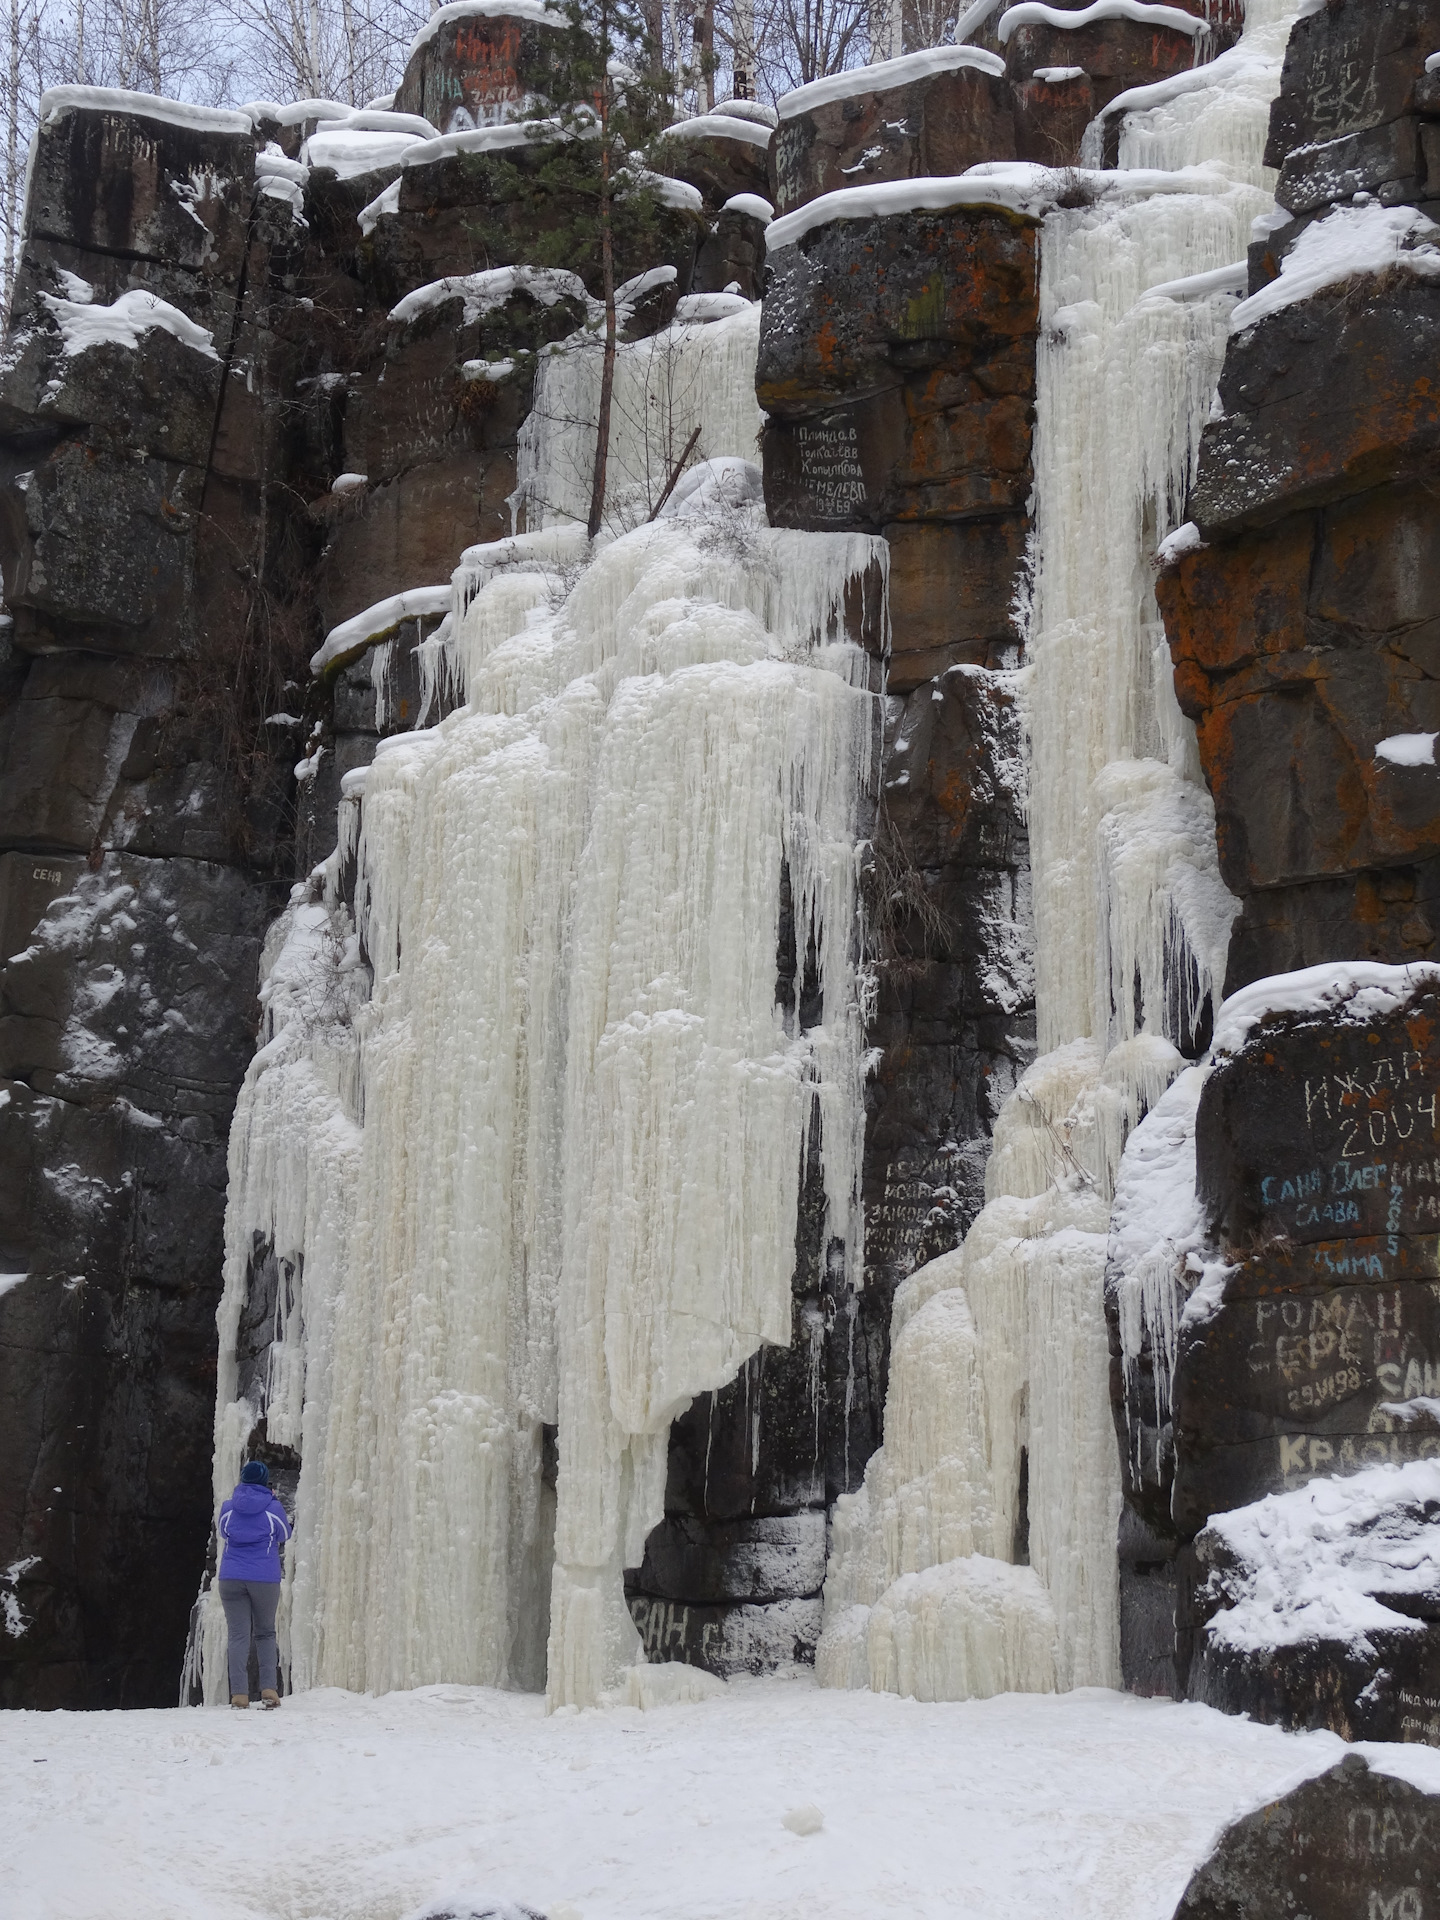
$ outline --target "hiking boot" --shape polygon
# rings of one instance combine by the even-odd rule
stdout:
[[[275,1689],[262,1689],[261,1694],[262,1706],[267,1710],[272,1710],[278,1708],[280,1704],[280,1697]]]
[[[249,1695],[242,1693],[232,1693],[230,1703],[232,1708],[247,1709],[249,1705]]]

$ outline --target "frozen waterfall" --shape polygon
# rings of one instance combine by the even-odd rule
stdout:
[[[847,594],[886,558],[881,539],[769,529],[754,472],[756,307],[623,347],[617,376],[609,522],[593,551],[581,537],[597,375],[594,344],[566,342],[543,353],[512,506],[523,531],[460,558],[447,615],[421,652],[428,728],[383,741],[371,767],[346,777],[338,851],[296,892],[266,946],[263,1035],[234,1119],[215,1460],[218,1499],[255,1430],[300,1454],[296,1536],[281,1616],[291,1683],[378,1691],[442,1680],[546,1688],[552,1706],[630,1696],[639,1646],[622,1583],[663,1514],[670,1425],[697,1395],[724,1387],[762,1346],[790,1344],[796,1219],[808,1154],[820,1138],[827,1233],[859,1286],[867,992],[858,881],[879,726],[872,664],[846,627]],[[884,1446],[833,1515],[819,1678],[935,1699],[1119,1683],[1117,1459],[1102,1292],[1125,1142],[1207,1041],[1232,919],[1192,730],[1178,710],[1151,580],[1155,551],[1180,519],[1255,220],[1274,211],[1260,156],[1289,28],[1302,0],[1251,0],[1243,40],[1216,62],[1121,100],[1120,171],[1064,180],[1042,223],[1032,553],[1021,686],[1027,733],[1040,1053],[997,1121],[982,1210],[961,1247],[912,1275],[896,1293]],[[775,995],[782,896],[792,902],[797,952],[811,953],[820,1013],[806,1026]],[[206,1599],[202,1637],[207,1691],[222,1692],[219,1607]],[[673,465],[698,426],[703,463],[651,520]],[[243,1360],[242,1321],[266,1320],[261,1366]]]
[[[339,850],[294,895],[266,950],[265,1031],[233,1124],[216,1462],[217,1498],[230,1487],[254,1421],[302,1455],[286,1627],[292,1684],[376,1691],[443,1680],[548,1688],[552,1703],[592,1704],[639,1655],[621,1580],[662,1515],[669,1426],[696,1394],[724,1386],[762,1343],[789,1344],[798,1188],[817,1110],[829,1230],[859,1276],[864,1014],[856,861],[877,716],[867,656],[844,635],[845,590],[886,552],[868,537],[771,532],[755,499],[754,309],[623,350],[616,449],[622,527],[591,554],[560,512],[573,427],[530,447],[533,530],[463,556],[445,625],[426,646],[429,686],[464,701],[436,726],[383,741],[371,767],[346,777]],[[239,1380],[235,1339],[260,1254],[282,1266],[265,1377]],[[806,1029],[776,999],[776,959],[785,876],[801,954],[813,952],[822,1016]],[[704,419],[708,460],[653,523],[633,474],[646,456],[651,496],[688,418]],[[207,1691],[224,1684],[214,1601],[205,1621]],[[540,383],[580,382],[587,354],[571,351]],[[676,415],[646,455],[646,422],[667,407]],[[545,1471],[546,1430],[558,1431],[558,1474]]]
[[[1042,224],[1032,589],[1024,680],[1040,1052],[997,1122],[983,1208],[961,1249],[913,1275],[897,1295],[883,1450],[870,1461],[863,1489],[838,1504],[817,1668],[822,1681],[945,1697],[1120,1682],[1116,1538],[1121,1496],[1103,1298],[1112,1199],[1125,1139],[1207,1038],[1221,993],[1233,903],[1218,874],[1212,809],[1191,731],[1174,700],[1169,656],[1152,586],[1154,551],[1179,522],[1244,275],[1252,222],[1275,211],[1261,156],[1287,39],[1301,0],[1251,0],[1241,43],[1211,64],[1121,98],[1120,173],[1084,175]]]

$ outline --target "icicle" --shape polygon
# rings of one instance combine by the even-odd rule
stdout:
[[[647,521],[696,428],[702,433],[692,460],[730,455],[754,461],[763,419],[753,391],[761,307],[756,304],[730,317],[702,324],[676,323],[643,340],[619,347],[616,360],[608,457],[606,525],[617,531]],[[518,498],[528,529],[551,527],[558,522],[585,522],[589,513],[602,356],[599,341],[593,335],[579,335],[542,352],[538,365],[534,408],[521,435]]]
[[[1109,1254],[1110,1281],[1118,1310],[1125,1408],[1132,1456],[1137,1472],[1142,1468],[1142,1412],[1159,1429],[1169,1420],[1171,1386],[1183,1305],[1204,1271],[1205,1216],[1195,1190],[1195,1127],[1199,1100],[1208,1069],[1192,1068],[1184,1072],[1129,1138],[1117,1181]],[[1147,1348],[1152,1356],[1153,1407],[1141,1409],[1139,1369]]]

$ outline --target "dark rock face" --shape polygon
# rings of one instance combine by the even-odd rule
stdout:
[[[1426,121],[1440,109],[1432,77],[1424,74],[1425,59],[1440,43],[1440,9],[1433,0],[1398,0],[1379,8],[1347,2],[1327,5],[1297,22],[1288,47],[1280,95],[1272,109],[1267,164],[1280,168],[1279,205],[1301,215],[1363,191],[1375,193],[1384,204],[1411,204],[1440,192],[1440,182],[1425,173],[1424,156]]]
[[[1014,28],[1005,47],[1007,76],[1018,84],[1028,83],[1040,72],[1079,67],[1086,74],[1097,110],[1126,90],[1170,77],[1195,65],[1195,36],[1181,29],[1153,26],[1118,18],[1103,19],[1075,27],[1061,27],[1047,21],[1027,22]],[[1203,18],[1202,7],[1195,5],[1183,9]]]
[[[289,860],[279,745],[257,723],[303,656],[276,627],[255,647],[259,609],[289,600],[315,544],[278,488],[288,425],[265,395],[285,352],[274,306],[292,246],[288,214],[254,192],[252,134],[238,115],[190,125],[88,108],[54,115],[37,140],[34,195],[0,394],[3,546],[10,628],[0,792],[0,1233],[6,1273],[27,1276],[0,1294],[0,1549],[20,1625],[0,1642],[0,1702],[6,1705],[153,1705],[174,1701],[189,1607],[209,1526],[209,1436],[229,1114],[253,1042],[255,963]],[[86,345],[86,323],[100,307],[137,320],[131,335]]]
[[[1327,1473],[1440,1453],[1436,1436],[1396,1415],[1398,1404],[1430,1396],[1440,1382],[1440,1306],[1433,1287],[1440,1212],[1440,1129],[1434,1104],[1440,1075],[1440,999],[1425,991],[1400,1014],[1366,1025],[1293,1018],[1262,1029],[1239,1055],[1216,1066],[1202,1094],[1197,1127],[1198,1188],[1232,1271],[1212,1317],[1182,1332],[1175,1382],[1175,1519],[1187,1534],[1212,1515]]]
[[[503,537],[511,531],[509,499],[517,484],[515,449],[519,426],[531,406],[536,349],[575,330],[586,316],[582,290],[572,278],[566,287],[537,274],[483,295],[452,294],[391,325],[382,351],[348,382],[342,433],[345,470],[366,480],[333,499],[328,511],[329,536],[320,599],[324,627],[336,626],[396,589],[447,581],[461,552],[470,545]]]
[[[992,1121],[1033,1055],[1033,990],[1027,936],[1028,863],[1019,718],[1010,668],[1019,662],[1013,607],[1025,547],[1036,314],[1034,226],[987,208],[827,223],[771,257],[756,385],[770,416],[763,442],[767,507],[775,524],[884,532],[890,549],[888,689],[881,795],[865,898],[878,991],[869,1035],[880,1062],[868,1090],[863,1186],[866,1217],[865,1287],[857,1299],[822,1289],[817,1305],[832,1334],[820,1376],[826,1391],[853,1411],[824,1452],[826,1501],[855,1486],[881,1438],[892,1294],[910,1271],[958,1245],[981,1203]],[[804,1368],[804,1322],[799,1322],[788,1361]]]
[[[772,151],[772,197],[777,213],[784,214],[820,195],[843,188],[926,175],[954,175],[984,161],[1013,159],[1017,157],[1011,92],[1005,80],[981,66],[963,65],[871,91],[858,91],[787,116],[778,128]]]
[[[953,663],[1011,664],[1017,643],[1013,609],[1027,528],[1037,315],[1036,231],[1034,223],[991,208],[965,208],[825,223],[771,256],[756,386],[770,417],[764,436],[766,505],[774,524],[821,529],[849,526],[885,534],[891,545],[893,634],[889,685],[906,692]]]
[[[325,172],[312,173],[306,216],[319,231],[326,268],[333,278],[332,300],[363,311],[371,336],[383,332],[383,314],[405,295],[442,278],[533,261],[539,237],[561,225],[570,230],[577,209],[545,191],[538,177],[545,159],[542,147],[521,143],[495,153],[461,151],[343,182]],[[677,268],[681,293],[688,292],[696,251],[710,233],[710,224],[701,214],[673,207],[660,215],[661,257]],[[599,241],[565,263],[594,293],[600,285]],[[371,206],[386,189],[393,191],[394,208]],[[361,209],[369,209],[364,228],[356,222]],[[371,337],[365,341],[373,352],[379,342]]]
[[[1221,1837],[1209,1858],[1197,1869],[1175,1913],[1175,1920],[1271,1920],[1280,1913],[1310,1920],[1426,1920],[1440,1876],[1440,1800],[1399,1779],[1371,1770],[1362,1755],[1350,1754],[1333,1769],[1231,1825]]]
[[[703,134],[674,133],[660,137],[652,149],[652,163],[662,174],[688,182],[700,192],[708,209],[716,214],[732,196],[749,193],[765,197],[769,190],[769,136],[766,129],[736,120],[733,133],[725,131],[726,115],[707,115],[702,123],[710,130]]]
[[[1434,1741],[1440,1728],[1440,1636],[1435,1596],[1402,1569],[1422,1567],[1439,1506],[1430,1492],[1372,1474],[1351,1520],[1338,1487],[1318,1496],[1326,1541],[1354,1537],[1339,1562],[1376,1567],[1363,1591],[1391,1611],[1355,1627],[1344,1608],[1271,1622],[1289,1603],[1300,1557],[1331,1549],[1284,1545],[1313,1525],[1306,1490],[1314,1479],[1440,1460],[1440,1424],[1432,1417],[1440,1375],[1440,1327],[1435,1280],[1440,1219],[1440,995],[1424,981],[1405,997],[1390,993],[1368,1018],[1360,985],[1345,999],[1267,1016],[1211,1068],[1200,1095],[1195,1131],[1196,1191],[1205,1215],[1203,1269],[1177,1261],[1170,1309],[1151,1307],[1151,1338],[1127,1397],[1118,1331],[1111,1327],[1126,1503],[1120,1534],[1123,1671],[1135,1690],[1187,1697],[1293,1728],[1326,1727],[1348,1738]],[[1164,1318],[1177,1328],[1172,1375],[1155,1330]],[[1257,1627],[1255,1592],[1277,1596]],[[1285,1495],[1286,1517],[1253,1503]],[[1240,1605],[1244,1627],[1232,1632],[1227,1616]]]
[[[765,224],[755,215],[732,207],[721,211],[710,234],[698,248],[691,285],[694,292],[722,292],[733,286],[747,299],[756,300],[762,297],[766,261]]]
[[[532,17],[498,14],[443,20],[418,39],[394,99],[395,110],[423,116],[444,135],[520,119],[536,94],[548,94],[555,48],[562,35],[557,28],[541,26]]]
[[[1434,480],[1440,469],[1440,397],[1433,375],[1440,323],[1440,286],[1399,266],[1382,275],[1364,273],[1271,312],[1233,338],[1221,380],[1219,416],[1206,427],[1190,510],[1207,544],[1169,566],[1158,584],[1182,707],[1196,721],[1203,763],[1216,803],[1222,873],[1244,904],[1230,951],[1229,990],[1268,974],[1337,958],[1417,959],[1433,954],[1440,873],[1432,768],[1386,759],[1376,747],[1397,735],[1437,729],[1429,688],[1436,606]],[[1251,250],[1251,292],[1275,279],[1287,251],[1341,199],[1358,192],[1424,209],[1440,191],[1423,138],[1440,101],[1423,64],[1440,37],[1440,9],[1430,0],[1379,8],[1335,0],[1296,24],[1272,118],[1268,162],[1282,169],[1280,200],[1299,217]]]

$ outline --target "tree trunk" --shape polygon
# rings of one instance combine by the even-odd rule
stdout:
[[[591,501],[587,533],[592,542],[601,528],[605,500],[616,345],[616,319],[611,192],[610,98],[608,8],[601,8],[601,50],[605,70],[600,90],[600,225],[603,299],[605,314],[605,332]]]

